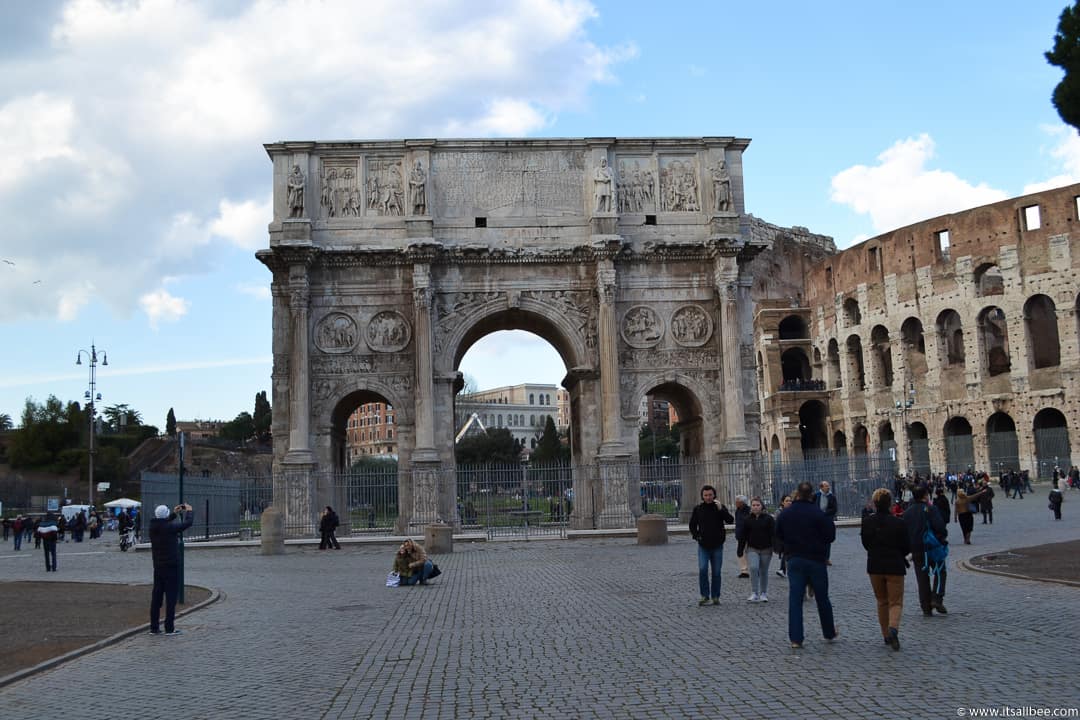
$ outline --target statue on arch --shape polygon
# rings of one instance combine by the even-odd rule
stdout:
[[[300,218],[304,216],[304,200],[305,178],[298,164],[294,164],[291,173],[288,178],[287,185],[287,196],[289,208],[289,218]]]
[[[711,171],[712,181],[714,193],[714,207],[716,212],[726,212],[731,210],[730,176],[726,168],[725,160],[721,159]]]
[[[417,160],[414,168],[411,172],[409,178],[409,186],[411,198],[412,210],[414,215],[427,215],[426,198],[426,174],[422,166],[421,161]]]
[[[612,212],[612,202],[613,174],[608,165],[607,158],[602,158],[600,166],[594,171],[594,197],[595,205],[594,212],[601,213],[601,212],[608,213]]]

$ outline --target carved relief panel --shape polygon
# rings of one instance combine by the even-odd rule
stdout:
[[[385,310],[374,315],[369,322],[365,334],[366,344],[374,351],[387,353],[400,351],[407,346],[411,338],[411,326],[402,313],[391,310]]]
[[[331,312],[320,319],[315,325],[314,338],[314,345],[322,352],[331,354],[348,353],[356,347],[359,339],[357,324],[353,318],[343,312]]]
[[[663,156],[659,159],[660,189],[660,210],[668,212],[700,212],[700,186],[697,160],[695,156]]]
[[[686,347],[700,347],[707,343],[712,334],[712,320],[708,312],[698,305],[685,305],[675,310],[670,319],[670,328],[672,337],[677,344]]]
[[[362,213],[363,201],[359,180],[359,161],[355,159],[338,160],[332,159],[322,161],[322,176],[320,180],[320,214],[325,219],[359,217]]]
[[[618,176],[616,186],[617,208],[620,213],[656,213],[656,183],[651,156],[619,156],[617,163]]]
[[[368,157],[365,164],[366,172],[365,182],[366,214],[380,216],[401,216],[405,215],[406,199],[401,157]]]
[[[650,307],[645,305],[637,305],[626,311],[621,324],[621,334],[625,342],[633,348],[650,348],[656,346],[662,338],[664,333],[664,324],[659,314]]]

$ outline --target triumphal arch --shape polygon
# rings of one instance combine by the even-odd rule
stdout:
[[[578,527],[624,526],[634,499],[627,466],[636,462],[640,403],[647,394],[668,398],[678,410],[685,456],[706,461],[749,455],[757,450],[757,409],[747,262],[760,248],[749,241],[744,212],[742,156],[750,141],[729,137],[498,140],[422,140],[272,143],[265,147],[273,163],[273,220],[269,227],[270,246],[256,255],[272,271],[274,452],[276,472],[318,474],[344,465],[345,419],[362,402],[381,401],[394,406],[399,455],[401,526],[457,518],[453,480],[455,395],[462,385],[458,365],[472,343],[498,329],[524,329],[545,338],[563,358],[571,407],[573,463],[599,469],[573,479],[577,502],[570,523]]]

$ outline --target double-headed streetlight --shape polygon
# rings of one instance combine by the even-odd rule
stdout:
[[[895,400],[895,408],[901,416],[904,429],[906,445],[908,470],[910,475],[913,471],[913,466],[914,462],[912,440],[910,427],[907,420],[907,413],[914,407],[916,400],[916,390],[913,382],[910,380],[908,384],[909,388],[905,400]]]
[[[96,402],[101,401],[101,394],[96,392],[96,371],[98,363],[98,353],[93,342],[90,350],[78,350],[76,365],[82,365],[81,359],[83,354],[87,354],[89,367],[89,388],[84,397],[86,401],[87,412],[89,420],[89,505],[93,506],[94,488],[94,471]],[[103,349],[101,353],[101,365],[108,366],[106,353]]]

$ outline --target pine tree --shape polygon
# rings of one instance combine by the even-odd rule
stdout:
[[[176,420],[173,408],[171,406],[167,413],[166,424],[166,432],[169,437],[176,438]]]
[[[256,439],[260,442],[266,442],[270,438],[272,419],[272,411],[271,406],[268,400],[266,391],[262,391],[256,394],[255,401],[254,411],[252,416],[253,420]]]
[[[1065,74],[1061,82],[1056,86],[1052,96],[1052,101],[1062,120],[1075,128],[1080,128],[1080,0],[1066,8],[1061,12],[1053,49],[1045,53],[1045,57],[1049,63],[1063,69]]]

